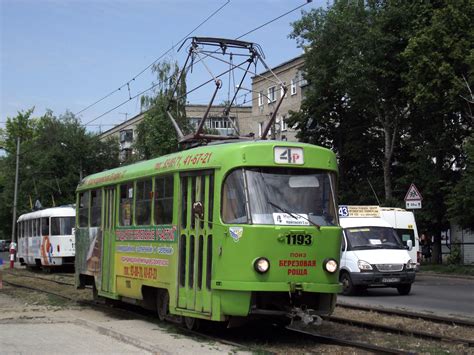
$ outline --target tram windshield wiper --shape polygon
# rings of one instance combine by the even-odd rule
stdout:
[[[319,231],[321,227],[321,226],[315,223],[309,219],[301,215],[296,215],[286,209],[279,206],[268,199],[267,198],[267,203],[273,207],[274,207],[283,212],[289,215],[293,218],[297,220],[299,217],[304,219],[310,223],[312,225],[318,228]]]

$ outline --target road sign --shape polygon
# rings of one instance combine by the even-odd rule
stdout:
[[[404,199],[406,201],[420,201],[423,199],[421,194],[413,183],[410,186]]]
[[[422,207],[422,202],[423,201],[419,200],[410,201],[409,200],[404,202],[406,202],[406,209],[421,209]]]
[[[421,209],[422,207],[422,199],[423,199],[421,194],[413,183],[410,186],[404,199],[406,203],[406,209]]]

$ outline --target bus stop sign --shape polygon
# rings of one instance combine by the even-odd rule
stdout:
[[[406,209],[421,209],[422,207],[422,196],[414,184],[412,183],[409,188],[404,199],[406,204]]]

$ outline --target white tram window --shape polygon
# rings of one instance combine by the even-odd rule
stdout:
[[[121,226],[128,226],[132,225],[133,221],[133,194],[134,188],[132,182],[120,185],[120,219],[119,221]]]
[[[72,233],[72,229],[74,225],[74,217],[52,217],[51,220],[51,235],[53,236],[66,235],[71,235]]]
[[[79,196],[79,227],[88,227],[89,209],[89,191],[82,193]]]
[[[96,190],[91,191],[91,219],[90,223],[91,227],[99,227],[101,224],[101,208],[102,192],[100,189]]]
[[[172,174],[167,176],[156,177],[155,182],[154,205],[155,212],[154,215],[154,221],[156,225],[163,224],[172,224],[173,206],[173,178]]]
[[[135,209],[136,213],[136,225],[150,225],[151,221],[151,212],[152,190],[152,180],[144,180],[136,182],[137,192]]]
[[[48,236],[50,232],[49,231],[49,218],[47,217],[43,218],[41,218],[41,232],[42,236]]]

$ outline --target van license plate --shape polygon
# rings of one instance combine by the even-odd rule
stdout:
[[[382,278],[382,282],[385,283],[391,283],[400,282],[400,278]]]

